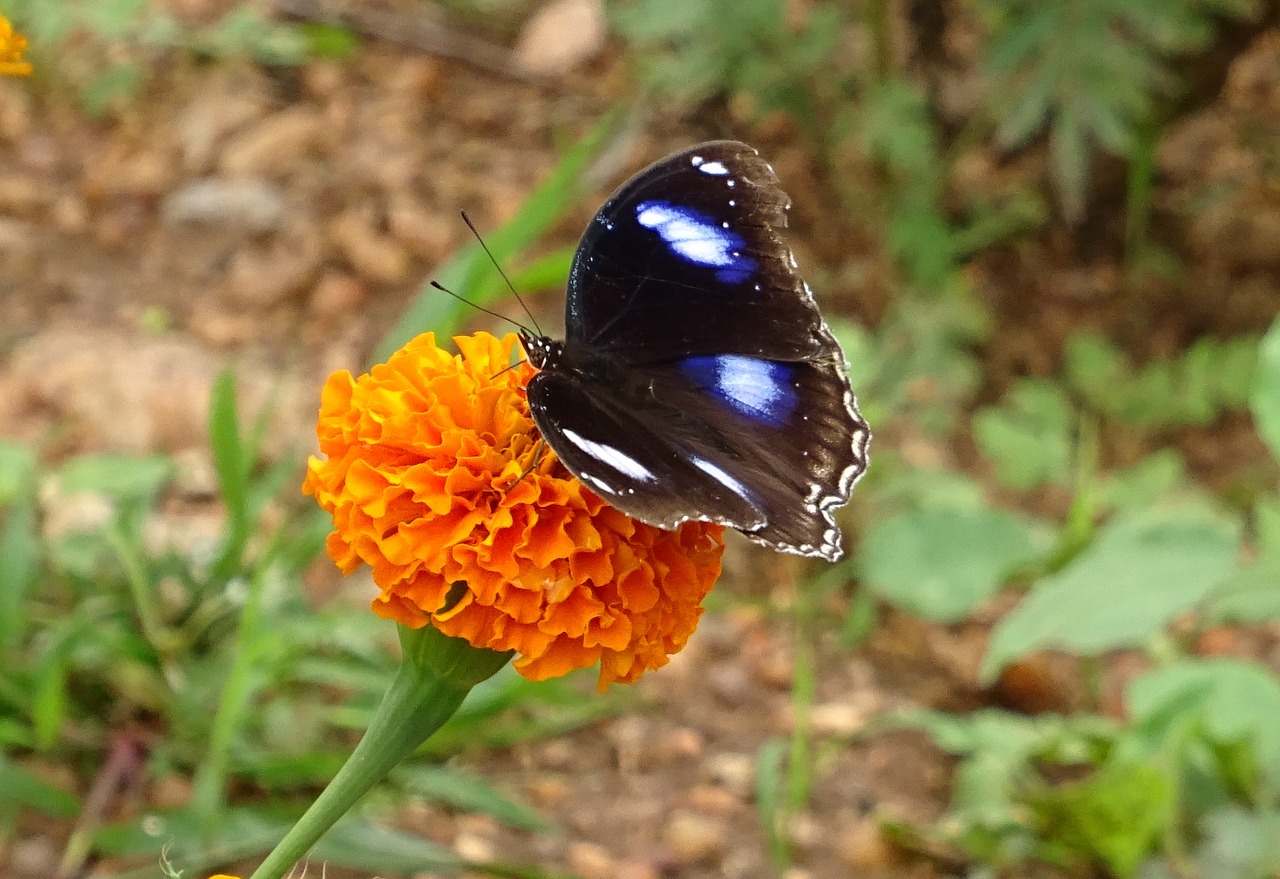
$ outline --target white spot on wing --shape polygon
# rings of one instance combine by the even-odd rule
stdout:
[[[721,468],[702,458],[692,457],[691,460],[694,465],[721,484],[743,497],[748,498],[753,497],[745,486]]]
[[[589,439],[574,431],[566,429],[562,432],[576,446],[595,460],[630,478],[645,482],[656,482],[656,476],[638,461],[615,448]],[[593,476],[588,480],[603,486],[602,482]],[[612,489],[605,486],[605,490],[617,494]]]
[[[724,176],[729,174],[729,170],[722,162],[716,161],[702,164],[698,166],[700,171],[707,174],[718,176]]]
[[[650,201],[637,206],[636,219],[642,226],[656,231],[666,244],[681,257],[701,265],[719,268],[741,267],[744,261],[734,250],[743,245],[738,236],[703,218],[695,212],[681,209],[670,204]]]
[[[781,367],[770,361],[736,355],[722,355],[715,358],[716,372],[716,386],[722,395],[758,412],[770,412],[782,397],[782,389],[775,371]]]

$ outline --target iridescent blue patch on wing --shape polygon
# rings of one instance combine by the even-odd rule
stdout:
[[[786,427],[797,407],[800,398],[794,384],[794,367],[787,363],[736,355],[714,355],[683,358],[678,364],[679,371],[692,382],[745,417],[775,428]]]
[[[747,280],[758,268],[756,261],[745,254],[745,240],[723,224],[719,224],[694,210],[659,201],[645,201],[636,206],[636,219],[641,225],[656,232],[673,252],[688,262],[714,269],[716,280],[725,284],[738,284]]]

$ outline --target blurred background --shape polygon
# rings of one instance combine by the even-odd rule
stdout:
[[[510,329],[424,286],[433,277],[480,305],[522,315],[457,215],[466,209],[545,327],[557,327],[576,236],[613,186],[649,161],[700,140],[731,136],[759,147],[793,199],[791,244],[849,358],[862,409],[876,433],[870,470],[843,514],[849,552],[835,567],[774,555],[732,536],[723,576],[690,647],[636,685],[595,694],[593,673],[535,685],[505,672],[476,691],[456,719],[324,841],[308,867],[331,877],[447,875],[643,879],[878,877],[1106,877],[1256,879],[1280,876],[1280,33],[1275,0],[0,0],[0,12],[30,39],[34,76],[0,79],[0,871],[11,877],[159,876],[165,858],[189,877],[224,869],[246,874],[349,754],[396,664],[394,628],[364,610],[374,590],[365,573],[342,580],[322,552],[328,523],[299,492],[324,376],[339,367],[359,372],[416,333]]]

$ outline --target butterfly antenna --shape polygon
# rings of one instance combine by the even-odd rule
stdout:
[[[460,211],[462,218],[515,298],[527,314],[539,336],[543,335],[536,319],[492,253],[465,211]]]
[[[442,285],[435,280],[431,280],[429,285],[480,311],[503,321],[513,324],[526,334],[533,335],[525,325],[515,320],[504,315],[474,303]]]

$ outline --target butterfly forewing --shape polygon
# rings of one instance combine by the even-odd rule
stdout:
[[[788,359],[815,357],[835,347],[781,237],[790,201],[778,186],[772,168],[753,149],[741,143],[721,141],[701,145],[660,160],[625,183],[596,214],[582,237],[570,274],[566,306],[566,343],[587,345],[633,362],[657,361],[695,354],[733,353]]]
[[[724,523],[773,548],[835,560],[841,551],[833,510],[848,500],[853,484],[866,467],[870,432],[856,409],[841,353],[781,237],[789,203],[769,166],[747,145],[723,141],[700,145],[657,162],[625,183],[596,215],[578,246],[567,293],[565,343],[527,338],[528,356],[540,370],[527,387],[531,412],[543,436],[569,470],[610,503],[634,517],[664,528],[693,518]]]

